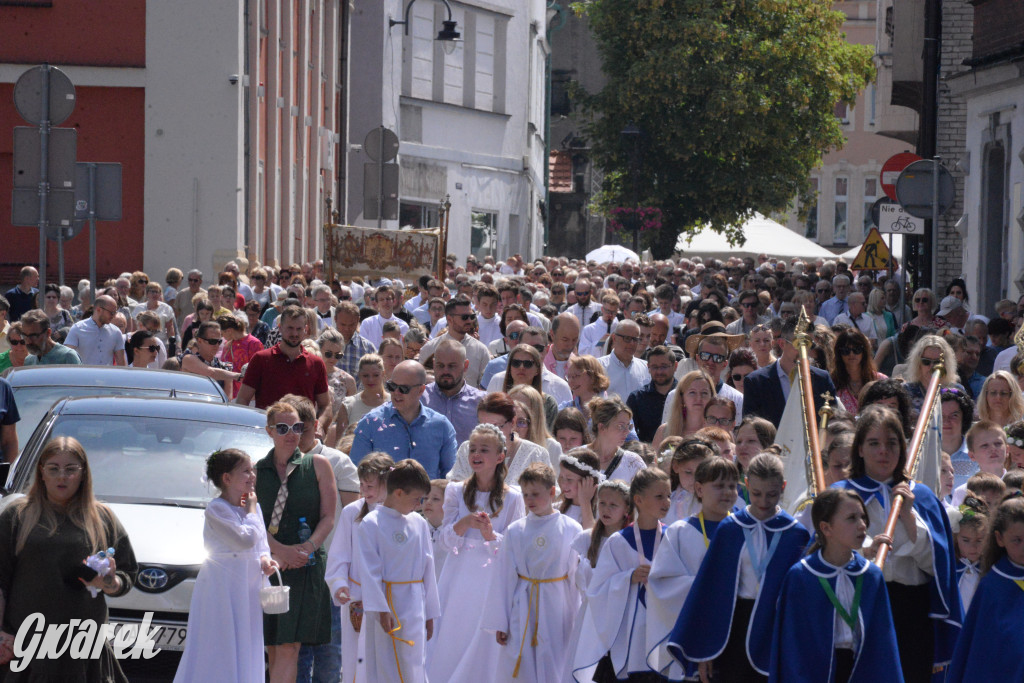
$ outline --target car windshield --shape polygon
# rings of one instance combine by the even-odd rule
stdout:
[[[13,389],[21,420],[15,425],[19,443],[24,448],[39,423],[53,404],[61,399],[100,395],[105,396],[166,397],[171,393],[168,389],[98,386],[75,386],[58,385],[54,386],[22,386]],[[176,391],[175,397],[222,403],[222,397],[188,392]]]
[[[92,473],[94,494],[97,499],[111,503],[142,503],[202,507],[218,493],[205,477],[205,459],[214,451],[226,448],[238,448],[249,454],[255,461],[261,459],[274,445],[264,429],[254,426],[154,417],[124,416],[106,416],[64,415],[56,420],[47,438],[66,436],[76,438],[85,447]]]

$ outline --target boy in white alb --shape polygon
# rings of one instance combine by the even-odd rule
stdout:
[[[431,539],[427,522],[415,511],[430,490],[430,480],[422,466],[414,460],[407,459],[398,463],[388,476],[386,500],[366,517],[357,528],[356,561],[362,584],[363,607],[365,615],[362,628],[366,639],[366,675],[368,681],[425,681],[425,646],[433,631],[433,620],[441,614],[434,571]]]
[[[563,674],[580,597],[570,578],[579,562],[579,556],[571,545],[582,529],[578,522],[552,508],[556,490],[556,477],[552,467],[542,463],[532,463],[522,474],[519,481],[528,515],[512,523],[507,529],[499,560],[499,575],[493,586],[483,624],[485,630],[496,632],[497,642],[503,646],[503,656],[492,680],[546,683],[558,680]]]

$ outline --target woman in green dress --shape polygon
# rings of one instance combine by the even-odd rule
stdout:
[[[267,409],[267,430],[274,442],[274,448],[256,466],[257,477],[256,492],[268,531],[268,540],[273,559],[280,564],[284,584],[290,586],[290,607],[288,613],[264,616],[264,639],[268,653],[271,683],[289,683],[295,680],[300,645],[321,645],[329,642],[331,634],[331,599],[325,579],[326,553],[323,544],[333,527],[337,495],[335,480],[329,461],[321,455],[302,454],[297,447],[304,429],[315,429],[315,424],[304,424],[293,406],[279,401]],[[312,533],[308,540],[300,540],[300,521],[303,517]]]
[[[127,534],[112,511],[93,497],[92,476],[84,448],[74,437],[57,437],[46,443],[35,467],[34,481],[26,496],[5,507],[0,520],[0,681],[54,680],[112,683],[126,681],[108,642],[96,651],[96,658],[75,659],[70,646],[58,659],[30,658],[26,668],[14,673],[9,669],[14,640],[25,619],[41,613],[47,627],[71,624],[78,619],[77,633],[84,631],[87,620],[98,626],[108,623],[105,596],[117,597],[129,591],[139,569]],[[87,557],[110,546],[116,549],[109,573],[84,580],[83,564]],[[86,587],[99,591],[94,599]]]

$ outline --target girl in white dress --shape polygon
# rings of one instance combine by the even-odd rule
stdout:
[[[706,439],[690,438],[682,441],[673,451],[669,465],[669,475],[672,489],[669,512],[663,521],[668,526],[678,521],[685,520],[699,512],[701,508],[700,502],[694,494],[695,472],[701,462],[717,454],[715,445]]]
[[[596,453],[585,447],[580,447],[560,456],[561,467],[558,472],[558,484],[561,491],[561,500],[558,507],[559,512],[578,522],[584,530],[592,528],[595,521],[595,496],[597,487],[605,478],[600,469],[600,462]]]
[[[365,638],[355,628],[353,621],[358,622],[362,617],[362,603],[361,584],[355,561],[355,530],[360,521],[368,515],[385,496],[387,476],[394,463],[391,457],[381,452],[368,453],[360,462],[357,471],[360,481],[361,498],[345,506],[340,514],[337,527],[329,549],[325,579],[330,589],[332,598],[338,606],[349,606],[342,611],[341,627],[342,643],[342,680],[346,683],[365,680],[365,668],[363,664],[364,644]]]
[[[501,652],[493,634],[481,630],[486,600],[498,568],[498,557],[504,531],[514,521],[524,516],[525,510],[521,493],[505,483],[505,435],[493,424],[479,424],[469,437],[468,460],[473,473],[464,481],[449,484],[445,491],[444,512],[441,543],[449,554],[441,574],[438,587],[442,618],[432,643],[428,646],[427,661],[428,680],[452,683],[467,681],[474,683],[496,670]]]
[[[221,491],[221,496],[210,501],[205,511],[204,544],[207,553],[193,590],[188,622],[189,637],[174,680],[181,683],[264,680],[263,642],[263,615],[258,595],[265,576],[277,569],[277,563],[271,559],[263,518],[255,494],[256,475],[248,455],[237,449],[224,449],[213,453],[207,460],[207,479]]]

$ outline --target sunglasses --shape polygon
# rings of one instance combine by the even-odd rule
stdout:
[[[510,340],[514,341],[518,341],[522,335],[522,331],[515,331],[513,332],[509,332],[507,336],[508,336]]]
[[[305,425],[301,422],[297,422],[292,425],[290,425],[283,423],[276,423],[273,427],[276,432],[279,436],[285,436],[290,432],[296,435],[301,435],[305,430]]]
[[[740,305],[744,308],[756,308],[758,305],[758,303],[752,302],[745,302]]]
[[[931,367],[937,363],[941,362],[941,358],[939,359],[931,359],[922,357],[920,360],[921,364],[927,367]]]
[[[151,345],[138,347],[140,350],[143,349],[147,350],[153,353],[157,353],[160,349],[159,345],[153,344]]]
[[[407,396],[413,389],[422,385],[421,383],[410,385],[400,385],[390,380],[385,383],[385,387],[389,393],[394,393],[397,392]]]
[[[474,319],[477,315],[470,313],[466,314],[459,314],[452,316],[458,318],[465,322]]]
[[[341,301],[347,301],[352,299],[353,298],[349,295],[345,296],[340,296],[337,298]]]
[[[579,290],[575,291],[576,296],[585,296],[589,297],[592,293],[589,291],[577,291]]]
[[[512,359],[510,362],[510,366],[513,368],[520,368],[533,369],[535,366],[535,361],[532,359]]]
[[[863,348],[856,346],[845,346],[838,349],[839,353],[843,356],[854,355],[858,355],[863,353]]]
[[[340,358],[342,355],[341,353],[330,351],[322,351],[321,354],[324,358],[331,359],[336,357]]]
[[[196,338],[207,343],[214,346],[220,346],[224,340],[220,338],[216,339],[210,339],[199,337]]]
[[[9,338],[8,340],[11,346],[27,345],[27,341],[23,339],[19,340]]]
[[[731,377],[734,383],[737,382],[742,382],[745,377],[745,375],[736,373],[731,375]]]
[[[914,298],[914,303],[930,303],[930,299],[929,299],[925,297]]]
[[[707,351],[698,353],[698,358],[703,361],[707,362],[710,361],[716,363],[722,363],[728,360],[727,356],[713,353]]]
[[[201,283],[203,279],[199,278],[188,278],[188,282],[193,283]]]

